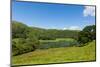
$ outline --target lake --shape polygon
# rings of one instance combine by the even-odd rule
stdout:
[[[46,41],[44,40],[42,41],[40,41],[39,49],[43,49],[54,48],[65,47],[69,47],[77,45],[79,43],[75,40],[58,40],[60,41],[56,40],[58,41],[53,40],[49,40],[51,41],[47,40]]]

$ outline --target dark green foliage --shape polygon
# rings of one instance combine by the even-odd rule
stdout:
[[[91,41],[96,39],[96,26],[94,25],[89,25],[91,26],[86,26],[83,30],[79,32],[78,41],[79,42],[82,44],[84,44]],[[82,45],[81,44],[81,46],[82,46]]]
[[[39,40],[55,40],[57,38],[72,38],[76,39],[78,35],[78,32],[80,31],[68,30],[61,30],[51,29],[47,29],[49,30],[44,30],[41,34],[40,32]]]
[[[83,31],[89,33],[87,35],[91,40],[95,40],[96,38],[96,26],[94,25],[90,25],[92,26],[86,26],[83,30]]]
[[[32,42],[30,45],[30,42],[27,42],[26,39],[22,38],[15,38],[17,39],[13,39],[12,42],[12,47],[13,55],[17,55],[29,52],[35,50],[35,47]]]

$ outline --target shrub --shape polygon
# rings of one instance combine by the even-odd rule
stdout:
[[[34,51],[36,49],[34,45],[34,42],[30,41],[25,40],[27,39],[19,38],[15,38],[17,39],[13,39],[12,42],[12,55],[17,55],[25,53],[32,51]]]

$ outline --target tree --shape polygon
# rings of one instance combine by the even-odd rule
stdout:
[[[96,39],[96,28],[95,27],[97,26],[93,25],[89,25],[91,26],[86,26],[83,30],[79,32],[78,41],[79,43],[84,44],[91,41]]]

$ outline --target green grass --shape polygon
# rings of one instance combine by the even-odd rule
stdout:
[[[65,47],[59,48],[53,48],[41,50],[38,50],[24,54],[17,56],[13,56],[12,59],[12,65],[19,65],[34,64],[40,64],[55,63],[66,62],[70,62],[85,61],[89,61],[96,60],[95,57],[95,41],[88,43],[88,45],[83,47],[67,47],[63,48]]]

